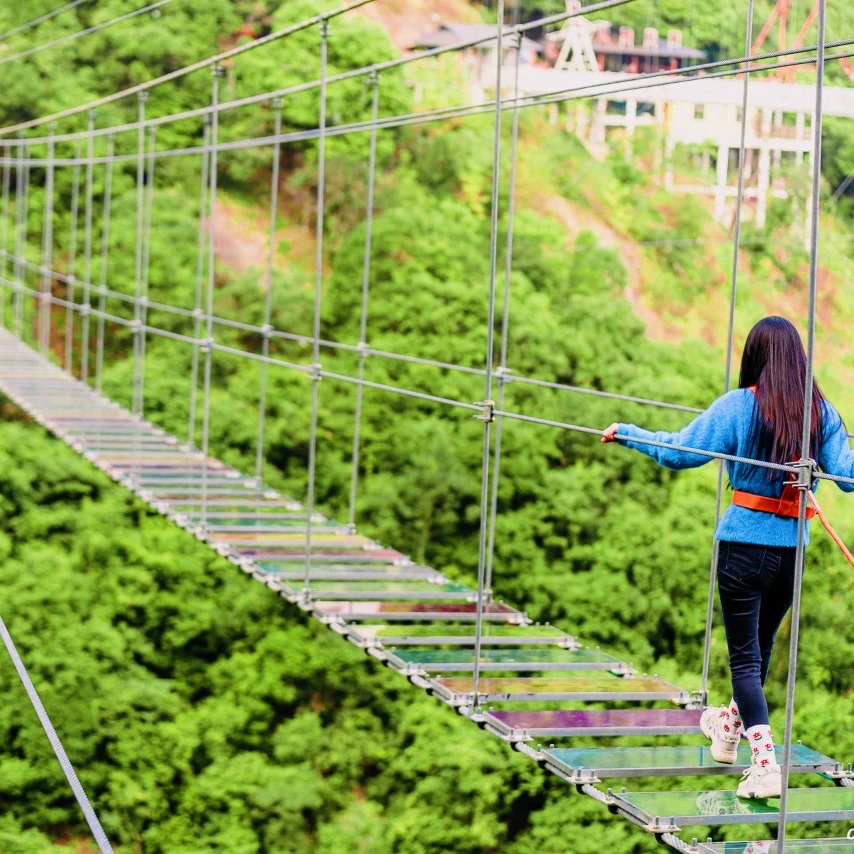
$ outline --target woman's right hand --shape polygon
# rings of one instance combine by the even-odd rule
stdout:
[[[616,435],[619,427],[618,423],[613,423],[603,431],[603,434],[601,440],[602,443],[611,443],[616,442]]]

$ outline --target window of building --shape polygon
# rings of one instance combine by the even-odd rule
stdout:
[[[694,116],[695,120],[702,121],[705,117],[705,109],[704,105],[699,104],[694,106]]]

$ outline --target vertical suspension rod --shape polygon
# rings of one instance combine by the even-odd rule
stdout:
[[[817,292],[817,277],[822,150],[823,92],[825,74],[826,0],[819,0],[818,23],[818,44],[816,66],[817,73],[815,103],[813,165],[810,236],[810,268],[809,279],[807,352],[801,456],[802,463],[809,459],[812,427],[812,400],[814,384],[814,368]],[[781,799],[778,826],[778,853],[783,854],[785,847],[789,770],[792,751],[792,736],[798,656],[803,573],[805,557],[805,522],[807,502],[806,487],[800,490],[794,590],[792,612],[783,750]],[[810,466],[810,480],[813,472]]]
[[[273,148],[271,183],[269,240],[262,331],[262,361],[260,367],[260,378],[255,477],[261,481],[264,453],[264,438],[265,428],[269,346],[271,329],[273,280],[275,257],[275,239],[277,218],[280,169],[280,145],[275,141]],[[275,112],[274,121],[274,137],[278,140],[282,125],[282,98],[275,98],[271,104]]]
[[[750,61],[754,12],[754,0],[748,0],[745,42],[745,54],[747,58],[744,71],[742,97],[742,119],[740,133],[738,181],[733,249],[725,371],[724,393],[731,389],[735,318],[742,219],[746,157],[746,134],[750,71]],[[704,705],[707,700],[711,644],[719,547],[717,539],[713,539],[708,592],[702,668],[701,691]],[[714,530],[716,530],[721,517],[724,481],[724,463],[719,463],[717,483]]]
[[[74,161],[72,169],[72,180],[68,266],[66,292],[67,301],[65,323],[65,371],[73,373],[73,335],[75,320],[74,312],[76,260],[79,202],[80,165],[81,148],[80,141],[76,140],[74,146]]]
[[[9,213],[10,199],[12,144],[8,142],[3,142],[4,157],[2,179],[2,190],[0,194],[0,247],[2,247],[2,266],[0,274],[1,279],[0,286],[0,324],[6,326],[6,314],[8,271]]]
[[[509,189],[502,317],[502,324],[498,378],[498,410],[503,412],[507,378],[507,358],[509,339],[510,292],[513,254],[513,232],[515,208],[519,128],[519,111],[518,100],[521,42],[521,34],[515,33],[516,49],[513,92],[514,104],[512,120]],[[492,584],[497,518],[498,490],[500,474],[504,418],[499,416],[496,424],[493,454],[493,469],[491,489],[485,584],[485,594],[492,600]],[[518,4],[515,10],[518,16]]]
[[[480,525],[478,555],[478,584],[477,588],[474,663],[472,686],[475,708],[479,707],[480,652],[481,648],[485,591],[486,545],[488,531],[490,440],[490,429],[493,418],[494,404],[492,400],[495,302],[497,273],[498,213],[499,203],[502,91],[504,16],[505,1],[498,0],[497,7],[498,33],[496,48],[496,81],[493,145],[493,167],[491,201],[490,242],[490,260],[485,368],[485,392],[484,403],[480,507]]]
[[[202,527],[207,528],[208,496],[208,459],[210,432],[210,400],[213,347],[214,290],[215,282],[215,220],[217,189],[219,111],[218,110],[220,81],[226,71],[221,65],[214,65],[212,69],[212,105],[210,137],[209,187],[209,223],[205,318],[206,322],[206,338],[203,346],[204,362],[202,443]]]
[[[193,318],[194,340],[191,361],[191,382],[188,415],[188,441],[191,446],[195,444],[196,424],[196,411],[198,384],[200,335],[203,312],[202,304],[206,254],[205,231],[209,176],[210,142],[210,115],[206,114],[204,119],[199,208],[199,225],[198,230],[196,283]]]
[[[94,137],[96,110],[90,110],[88,114],[88,133],[86,147],[85,193],[84,204],[84,257],[83,280],[83,296],[81,308],[81,340],[80,375],[83,382],[88,382],[89,368],[89,347],[91,300],[92,236],[93,213],[94,151]]]
[[[53,138],[56,126],[51,122],[47,150],[47,162],[45,179],[44,219],[42,233],[42,253],[40,299],[38,315],[39,321],[39,347],[45,356],[49,354],[50,340],[52,264],[53,236],[53,225],[55,158],[55,144]]]
[[[16,337],[22,338],[23,296],[23,285],[25,285],[26,267],[25,263],[27,222],[28,218],[28,193],[29,175],[27,161],[29,157],[29,151],[25,146],[23,135],[19,141],[19,164],[17,188],[16,227],[15,291],[14,312],[14,328]]]
[[[319,360],[323,251],[323,239],[325,200],[325,167],[327,108],[327,76],[329,23],[324,19],[320,25],[320,36],[321,40],[319,112],[317,207],[316,218],[316,259],[313,319],[313,352],[310,430],[306,517],[306,551],[304,589],[305,596],[309,597],[312,548],[312,518],[314,513],[319,385],[321,377],[321,368]]]
[[[377,147],[377,125],[379,106],[379,75],[375,70],[368,81],[372,88],[371,132],[370,139],[366,212],[366,230],[364,252],[358,349],[358,378],[354,416],[354,431],[348,517],[348,525],[351,532],[355,532],[356,501],[358,484],[364,387],[362,383],[368,349],[367,339],[368,302],[372,255],[372,240],[376,175]]]
[[[96,365],[96,387],[98,392],[102,392],[103,380],[105,318],[107,290],[112,201],[113,175],[113,160],[115,145],[114,135],[110,135],[108,139],[102,230],[101,254],[99,276],[99,298],[98,302],[99,314],[97,321]]]

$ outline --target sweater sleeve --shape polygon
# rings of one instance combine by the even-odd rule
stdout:
[[[825,425],[823,429],[823,439],[817,461],[822,471],[828,474],[847,477],[854,477],[854,456],[852,452],[843,420],[832,406],[825,402],[824,411]],[[843,492],[854,492],[854,484],[844,483],[836,483]]]
[[[737,419],[738,411],[731,393],[720,398],[694,420],[681,430],[673,433],[661,431],[655,432],[649,431],[632,424],[619,424],[618,435],[630,437],[626,439],[617,439],[619,443],[648,455],[665,468],[677,470],[698,467],[712,461],[712,457],[691,453],[673,448],[647,444],[641,440],[649,440],[668,445],[679,445],[719,453],[734,454],[737,448]]]

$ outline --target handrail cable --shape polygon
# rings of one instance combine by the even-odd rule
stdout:
[[[93,25],[83,30],[70,33],[46,43],[38,45],[15,54],[0,57],[0,65],[4,65],[30,56],[77,39],[106,29],[114,25],[139,16],[147,12],[156,10],[174,1],[175,0],[156,0],[156,2],[101,23]]]
[[[10,37],[49,20],[86,2],[91,2],[91,0],[75,0],[55,10],[18,26],[4,33],[0,34],[0,42]]]

